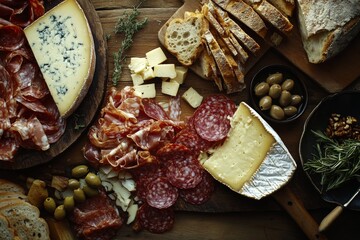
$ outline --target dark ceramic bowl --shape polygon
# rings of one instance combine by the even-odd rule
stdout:
[[[249,91],[250,101],[252,106],[265,120],[276,123],[287,123],[295,120],[300,117],[303,113],[307,105],[308,99],[308,95],[306,87],[303,81],[299,77],[299,75],[296,70],[288,66],[282,65],[270,65],[263,68],[257,73],[255,75],[252,80],[250,84]],[[260,109],[259,105],[260,99],[263,97],[256,96],[255,91],[255,87],[260,83],[266,81],[267,77],[270,75],[278,72],[283,74],[283,80],[290,79],[294,80],[294,88],[289,92],[293,95],[299,95],[303,98],[300,104],[295,107],[297,107],[297,111],[294,115],[278,120],[270,116],[270,110],[264,110]],[[279,105],[278,99],[273,99],[273,104]]]
[[[313,155],[317,152],[315,148],[316,144],[316,137],[312,131],[320,131],[324,132],[328,124],[328,121],[332,113],[337,113],[343,116],[352,116],[360,120],[360,109],[358,106],[360,103],[360,91],[344,91],[342,92],[333,94],[324,98],[312,111],[305,122],[299,145],[299,151],[300,159],[302,164],[313,158]],[[348,201],[358,188],[360,183],[355,179],[346,183],[335,189],[322,193],[322,198],[326,201],[339,204],[343,204]],[[305,172],[316,189],[321,192],[320,176],[315,174],[310,174]],[[348,208],[355,210],[360,210],[360,194],[349,204]]]

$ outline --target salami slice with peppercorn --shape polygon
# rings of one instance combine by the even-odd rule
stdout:
[[[148,184],[148,193],[146,197],[146,200],[149,205],[155,208],[162,209],[170,207],[174,205],[177,200],[178,196],[178,192],[177,188],[170,184],[166,178],[158,178]]]
[[[152,233],[163,233],[169,230],[173,227],[174,223],[174,212],[172,208],[159,209],[155,208],[152,207],[147,204],[144,204],[139,208],[138,213],[138,220],[141,227],[147,230]]]
[[[186,202],[191,204],[198,205],[202,204],[208,201],[211,197],[214,190],[214,181],[211,175],[206,172],[201,176],[203,176],[201,181],[196,187],[188,189],[180,189],[179,192],[181,198]]]

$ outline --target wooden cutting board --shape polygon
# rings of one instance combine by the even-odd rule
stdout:
[[[341,91],[351,84],[355,80],[360,78],[360,68],[358,63],[360,62],[360,34],[353,40],[345,50],[338,55],[322,64],[315,64],[309,63],[305,52],[302,46],[302,43],[299,31],[297,27],[297,21],[295,16],[290,20],[294,23],[294,28],[291,34],[277,47],[275,49],[280,53],[299,69],[319,84],[327,91],[331,93]],[[183,17],[185,11],[193,11],[201,9],[201,5],[198,0],[185,0],[184,3],[164,25],[160,30],[158,34],[158,37],[162,45],[164,45],[164,38],[167,25],[174,17]],[[270,47],[270,45],[258,38],[248,31],[249,34],[257,39],[262,48],[261,53],[256,57],[251,57],[245,68],[245,73],[248,72]],[[201,71],[202,72],[199,65],[195,64],[190,68],[201,77]]]

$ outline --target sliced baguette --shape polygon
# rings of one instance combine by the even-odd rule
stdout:
[[[253,8],[241,0],[214,0],[215,3],[223,9],[227,11],[237,19],[253,31],[263,38],[265,38],[267,32],[267,28],[264,22],[260,16],[253,10]]]
[[[219,91],[223,91],[223,86],[221,78],[221,75],[218,70],[214,57],[213,57],[209,48],[207,44],[205,44],[205,47],[206,51],[203,51],[200,60],[201,58],[200,63],[203,70],[207,75],[209,79],[213,79],[215,83],[219,90]]]
[[[202,40],[201,36],[204,29],[204,19],[202,14],[198,13],[189,14],[187,18],[175,18],[169,22],[166,30],[164,42],[165,47],[169,50],[169,52],[176,56],[176,57],[180,63],[186,66],[189,66],[193,64],[203,50]]]
[[[295,1],[293,0],[267,0],[273,5],[285,15],[289,17],[291,17],[293,15],[295,7]]]
[[[15,239],[15,232],[13,228],[11,228],[7,219],[4,215],[0,214],[0,239],[5,240],[11,240]]]
[[[204,33],[204,37],[214,59],[216,63],[223,80],[226,88],[226,92],[229,93],[239,92],[239,91],[243,90],[244,86],[237,79],[234,73],[232,65],[228,62],[228,58],[220,47],[218,43],[212,33],[208,30]]]
[[[285,34],[287,34],[293,29],[293,25],[286,16],[281,13],[278,9],[271,4],[265,0],[261,0],[260,2],[257,0],[243,0],[247,3],[252,6],[259,15],[264,19],[270,23],[277,29],[281,32]]]
[[[10,226],[15,229],[18,236],[22,239],[27,240],[27,239],[32,240],[45,240],[50,239],[48,226],[44,219],[40,218],[40,214],[39,209],[24,201],[16,202],[0,208],[0,213],[7,218]]]
[[[255,55],[260,51],[260,45],[239,26],[235,21],[230,18],[227,12],[217,6],[211,1],[209,1],[208,6],[209,4],[209,9],[213,8],[216,16],[218,20],[225,30],[236,37],[243,45],[245,47],[252,53]]]
[[[5,179],[0,179],[0,191],[16,192],[18,193],[25,194],[25,189],[19,185],[13,182],[9,181]]]

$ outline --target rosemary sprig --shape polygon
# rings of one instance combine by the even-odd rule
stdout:
[[[132,45],[133,39],[134,34],[144,27],[147,22],[147,17],[142,20],[137,20],[137,18],[140,13],[137,8],[142,4],[142,0],[138,5],[134,7],[130,13],[125,13],[124,16],[119,18],[117,23],[115,27],[115,34],[124,34],[124,37],[121,43],[120,47],[117,52],[114,53],[114,70],[112,78],[113,85],[117,87],[117,85],[122,73],[122,65],[125,58],[125,51]]]
[[[330,138],[320,131],[313,131],[317,139],[316,152],[311,160],[304,163],[304,170],[310,173],[315,173],[320,175],[320,183],[322,187],[321,191],[327,191],[338,187],[352,178],[360,176],[360,140],[346,139],[340,142]]]

